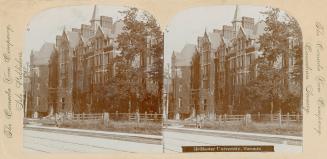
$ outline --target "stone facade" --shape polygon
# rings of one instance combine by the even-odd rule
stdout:
[[[196,49],[191,54],[192,56],[190,70],[191,74],[186,77],[182,77],[183,81],[189,83],[190,87],[189,106],[193,113],[189,113],[190,118],[195,116],[193,115],[199,115],[208,119],[214,119],[217,114],[230,113],[236,113],[240,96],[239,91],[240,87],[255,77],[255,69],[250,67],[253,62],[260,54],[258,50],[259,46],[256,42],[258,38],[264,31],[265,24],[261,21],[255,24],[253,18],[247,17],[240,18],[238,5],[235,10],[234,17],[232,21],[232,25],[223,25],[221,29],[215,29],[211,32],[205,31],[203,35],[198,37],[197,40]],[[175,85],[176,81],[173,77],[171,86],[173,91],[179,88]],[[176,101],[174,94],[171,100]],[[173,58],[172,56],[172,65],[174,65]],[[174,74],[174,70],[172,68],[172,74]],[[188,77],[192,80],[187,80]]]
[[[239,18],[239,9],[237,5],[235,12],[234,18],[232,22],[232,26],[223,26],[222,34],[220,40],[220,44],[216,52],[215,58],[216,68],[216,81],[220,81],[216,85],[216,96],[217,98],[216,103],[219,110],[220,108],[220,113],[228,113],[230,114],[237,113],[238,107],[241,103],[240,97],[241,99],[240,91],[241,87],[246,85],[250,80],[254,79],[256,75],[255,66],[253,66],[254,61],[261,53],[259,50],[258,37],[264,33],[265,22],[260,21],[255,24],[253,18],[247,17]]]
[[[27,116],[31,117],[34,114],[39,114],[33,117],[40,117],[48,115],[49,110],[48,105],[48,80],[49,74],[48,61],[53,50],[54,46],[54,44],[50,43],[44,43],[39,51],[32,51],[30,56],[29,79],[29,88],[26,88],[27,92]]]
[[[74,28],[70,31],[64,30],[61,35],[56,36],[56,45],[53,54],[53,60],[49,63],[56,63],[53,61],[58,60],[58,84],[57,88],[52,88],[54,97],[48,97],[52,100],[56,100],[55,104],[57,108],[56,111],[63,112],[73,112],[77,113],[88,112],[102,112],[102,108],[98,108],[95,104],[100,102],[99,92],[115,74],[116,70],[114,59],[121,51],[118,48],[118,44],[116,41],[119,34],[123,32],[124,24],[122,20],[113,21],[112,17],[103,16],[99,16],[97,6],[95,6],[93,12],[90,24],[81,24],[81,28]],[[150,69],[153,62],[153,58],[150,51],[146,51],[146,52],[137,57],[133,63],[137,67],[144,72],[146,72]],[[156,83],[151,80],[149,75],[145,75],[138,80],[140,84],[144,86],[149,92],[156,91],[158,87],[154,86]],[[154,40],[149,35],[147,43],[149,46]],[[51,80],[51,85],[55,86],[55,80]],[[158,110],[153,110],[153,112],[158,112]]]
[[[194,112],[193,107],[191,101],[191,84],[190,86],[191,78],[191,61],[192,55],[195,51],[196,50],[196,46],[191,44],[186,44],[180,53],[176,52],[173,53],[172,58],[172,63],[171,70],[172,75],[171,84],[170,89],[171,87],[170,93],[172,97],[169,108],[169,117],[172,118],[179,119],[183,119],[187,118]]]

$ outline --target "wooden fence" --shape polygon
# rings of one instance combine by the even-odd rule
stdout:
[[[103,120],[104,116],[103,117],[103,113],[87,114],[83,113],[81,114],[73,114],[71,119],[74,120]]]
[[[136,113],[108,113],[109,119],[109,120],[118,121],[136,121],[141,122],[146,121],[161,122],[162,120],[162,114],[158,114],[154,113],[155,114],[142,113],[144,114]],[[104,113],[93,113],[89,114],[85,113],[80,113],[82,114],[77,114],[65,115],[65,119],[76,120],[104,120],[105,116]]]
[[[292,114],[288,113],[284,114],[277,113],[279,114],[261,114],[259,113],[257,114],[234,115],[223,114],[214,116],[214,118],[211,117],[211,118],[203,116],[199,116],[198,118],[192,117],[194,118],[189,118],[186,120],[168,120],[164,122],[164,125],[182,125],[188,127],[200,127],[207,122],[214,122],[218,124],[229,125],[229,124],[240,123],[246,125],[247,125],[252,122],[257,122],[257,123],[261,122],[274,123],[278,124],[280,127],[285,124],[286,125],[290,124],[291,123],[301,123],[303,119],[303,116],[299,114]]]
[[[289,122],[300,122],[303,120],[303,116],[298,113],[299,114],[292,114],[288,113],[284,114],[279,113],[277,114],[262,114],[258,113],[258,114],[237,115],[226,115],[228,114],[221,115],[217,115],[216,118],[217,121],[226,122],[239,121],[243,121],[246,119],[250,121],[261,122],[278,122],[282,123]]]

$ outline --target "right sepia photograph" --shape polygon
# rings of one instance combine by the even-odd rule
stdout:
[[[164,80],[163,103],[163,152],[168,153],[191,152],[302,152],[303,135],[302,94],[303,77],[302,65],[303,51],[302,32],[297,20],[282,9],[266,6],[230,5],[191,8],[180,12],[173,17],[166,28],[164,36]]]

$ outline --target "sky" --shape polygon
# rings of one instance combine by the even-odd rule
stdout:
[[[226,24],[231,25],[235,10],[235,5],[223,5],[219,6],[213,6],[197,7],[181,11],[174,16],[168,25],[164,28],[161,29],[165,31],[164,58],[166,64],[170,63],[170,58],[173,50],[180,52],[186,43],[196,44],[197,37],[203,35],[205,28],[209,32],[216,28],[221,29],[222,25]],[[29,57],[31,50],[39,50],[45,42],[50,42],[54,43],[56,35],[61,35],[64,28],[70,31],[72,27],[80,28],[80,24],[88,24],[92,16],[94,5],[85,5],[83,6],[77,6],[54,8],[43,11],[33,17],[27,27],[25,38],[25,43],[23,59],[25,63],[29,61]],[[259,13],[267,8],[263,6],[244,6],[240,5],[239,8],[240,12],[240,16],[247,16],[255,18],[255,22],[256,22],[264,17]],[[99,15],[103,15],[112,17],[114,21],[121,18],[123,16],[117,11],[125,10],[127,7],[107,6],[97,5]]]
[[[167,26],[165,32],[164,57],[165,63],[165,67],[167,67],[167,64],[170,64],[172,52],[175,51],[180,52],[186,43],[196,44],[197,38],[199,36],[203,36],[205,29],[209,32],[212,32],[213,29],[221,29],[223,25],[232,25],[232,21],[233,19],[236,6],[234,5],[221,5],[219,6],[212,6],[198,7],[189,9],[179,12],[176,16],[172,18],[171,22]],[[268,9],[264,6],[246,6],[240,5],[239,8],[240,17],[245,16],[254,18],[255,23],[260,20],[264,20],[264,16],[260,12]]]
[[[90,24],[90,20],[92,16],[94,5],[85,5],[83,6],[79,6],[63,7],[50,9],[43,11],[36,15],[32,18],[27,26],[27,29],[25,37],[25,45],[24,49],[23,60],[24,64],[29,61],[29,57],[31,50],[39,50],[44,43],[47,42],[55,43],[56,35],[61,35],[64,28],[67,30],[71,30],[72,27],[80,28],[81,24]],[[108,6],[97,5],[98,11],[99,16],[103,15],[112,17],[114,22],[115,21],[122,18],[122,15],[118,11],[126,10],[126,7]]]

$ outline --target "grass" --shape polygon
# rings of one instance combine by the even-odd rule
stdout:
[[[81,121],[67,120],[63,122],[63,124],[59,126],[62,127],[68,128],[83,129],[94,130],[109,131],[114,132],[135,133],[143,134],[156,135],[161,135],[161,132],[162,126],[160,122],[150,122],[152,121],[145,122],[127,121],[110,121],[108,127],[105,127],[102,120],[89,120]]]
[[[252,122],[247,125],[246,125],[241,122],[233,122],[223,123],[219,124],[219,122],[211,121],[213,122],[205,122],[202,126],[203,130],[204,129],[225,130],[226,131],[246,132],[257,133],[280,135],[302,136],[302,123],[287,123],[289,124],[283,123],[280,127],[277,122]]]

